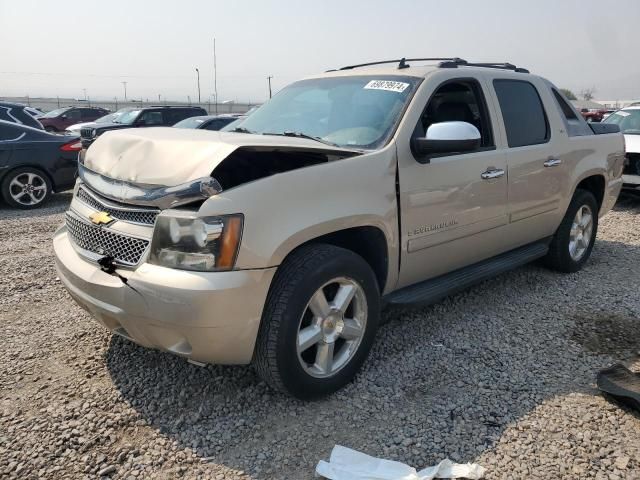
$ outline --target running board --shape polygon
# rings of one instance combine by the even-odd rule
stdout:
[[[546,255],[548,251],[548,238],[542,241],[525,246],[441,276],[397,290],[384,297],[385,303],[391,305],[403,305],[432,304],[448,296],[459,292],[482,281],[531,262]]]

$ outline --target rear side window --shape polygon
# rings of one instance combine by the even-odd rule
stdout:
[[[568,137],[590,135],[593,133],[582,117],[576,114],[575,111],[555,88],[551,88],[552,91],[562,118],[565,124]]]
[[[577,119],[577,116],[573,110],[556,90],[552,89],[553,94],[563,115],[566,120],[572,120]]]
[[[539,95],[535,87],[530,82],[519,80],[503,80],[494,80],[493,84],[498,98],[507,136],[509,148],[540,144],[548,141],[550,134],[547,118]]]
[[[167,109],[164,113],[167,125],[173,125],[180,121],[190,117],[198,115],[200,113],[194,109]]]

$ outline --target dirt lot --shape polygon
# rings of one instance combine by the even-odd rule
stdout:
[[[521,268],[430,307],[407,311],[392,310],[384,313],[389,322],[382,327],[368,363],[355,382],[331,398],[306,404],[270,391],[248,367],[197,367],[171,355],[145,349],[110,335],[73,302],[56,279],[50,240],[70,199],[69,194],[57,195],[46,208],[30,213],[11,211],[0,205],[0,478],[121,478],[312,479],[314,467],[337,443],[423,468],[447,457],[459,462],[476,461],[487,468],[487,478],[640,478],[640,416],[601,397],[594,385],[595,372],[619,359],[640,370],[637,353],[640,348],[640,200],[624,200],[603,220],[591,261],[583,272],[570,275],[552,273],[534,265]]]

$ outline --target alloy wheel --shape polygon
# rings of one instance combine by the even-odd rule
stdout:
[[[339,277],[328,282],[316,291],[309,301],[301,318],[297,336],[297,348],[298,358],[303,369],[310,375],[317,378],[331,377],[348,364],[357,351],[365,332],[367,319],[367,303],[364,291],[358,283],[349,278]]]
[[[577,262],[581,260],[589,247],[592,240],[593,224],[593,214],[591,208],[586,205],[582,205],[578,210],[574,218],[570,232],[569,245],[569,252],[572,259]]]
[[[10,182],[9,185],[9,194],[14,201],[22,205],[31,206],[39,204],[46,197],[47,191],[47,183],[43,177],[35,173],[29,172],[17,174]]]

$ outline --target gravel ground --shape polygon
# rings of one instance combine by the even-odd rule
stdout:
[[[337,443],[422,468],[447,457],[459,462],[476,461],[487,468],[487,479],[514,478],[640,478],[640,415],[607,400],[595,390],[594,377],[599,369],[621,360],[640,371],[637,351],[640,347],[640,200],[624,200],[603,220],[592,259],[582,272],[570,275],[552,273],[534,265],[518,269],[430,307],[413,310],[389,310],[369,360],[356,381],[329,399],[306,404],[270,391],[248,367],[197,367],[168,354],[147,350],[107,333],[74,304],[56,278],[50,240],[70,199],[69,194],[56,195],[46,207],[31,214],[0,208],[0,478],[121,478],[312,479],[314,467]]]

